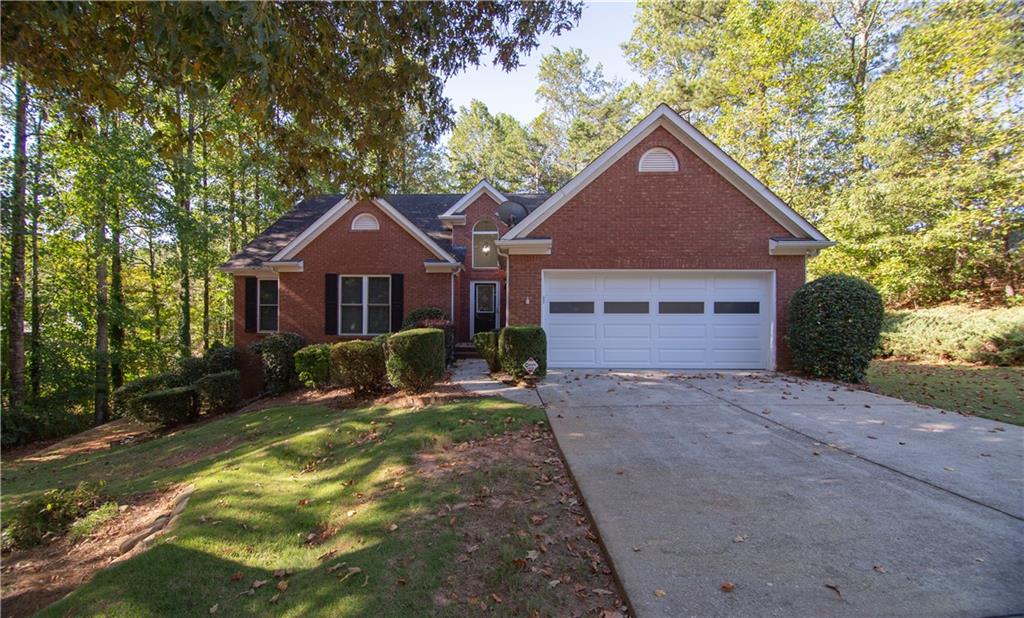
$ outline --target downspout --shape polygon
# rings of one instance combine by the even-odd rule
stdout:
[[[511,293],[510,282],[510,277],[511,261],[510,254],[506,253],[502,253],[501,249],[495,246],[499,256],[503,256],[506,258],[505,279],[506,286],[505,295],[505,316],[504,325],[507,326],[509,322],[509,314]]]
[[[455,318],[454,305],[454,279],[458,270],[453,270],[450,275],[450,304],[449,319],[454,322]]]

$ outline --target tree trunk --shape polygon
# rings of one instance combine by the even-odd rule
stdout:
[[[120,388],[124,383],[123,355],[125,335],[125,312],[123,288],[122,261],[122,244],[121,239],[122,229],[121,211],[120,204],[115,201],[112,212],[111,233],[110,312],[110,328],[111,361],[110,370],[111,382],[114,389]]]
[[[29,94],[28,86],[19,75],[15,87],[16,108],[14,146],[14,168],[13,191],[11,202],[11,243],[10,272],[8,286],[10,297],[9,303],[7,364],[8,370],[7,392],[8,398],[6,413],[14,415],[21,413],[25,402],[24,368],[25,362],[24,321],[25,231],[26,179],[26,122]]]
[[[33,177],[31,229],[32,248],[30,290],[30,328],[32,335],[29,346],[30,401],[36,401],[40,398],[43,340],[41,325],[39,251],[38,245],[40,209],[39,200],[42,163],[42,132],[43,114],[40,110],[36,120],[36,147]]]
[[[161,298],[160,300],[157,260],[152,230],[148,230],[147,237],[147,246],[149,259],[148,268],[150,291],[150,306],[153,317],[154,331],[154,339],[159,346],[162,342]]]
[[[174,184],[175,198],[178,209],[175,219],[177,243],[179,251],[179,303],[180,317],[178,333],[178,352],[181,357],[191,356],[191,245],[192,239],[191,192],[194,134],[194,116],[190,100],[187,113],[186,150],[183,156],[178,157],[176,179]],[[180,93],[178,111],[182,113]]]
[[[202,311],[202,343],[204,351],[209,349],[210,345],[210,289],[211,285],[209,251],[209,238],[205,232],[208,219],[208,156],[206,134],[204,130],[201,143],[201,154],[203,163],[201,183],[202,191],[202,208],[204,223],[204,258],[202,262],[203,272]],[[207,123],[205,108],[204,107],[203,128]]]
[[[95,224],[96,291],[96,334],[95,367],[95,387],[94,408],[95,424],[99,425],[106,422],[109,415],[109,351],[108,328],[108,281],[106,235],[106,220],[105,213],[106,205],[104,196],[97,208]]]

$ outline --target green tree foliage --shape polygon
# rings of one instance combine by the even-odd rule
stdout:
[[[484,103],[474,99],[468,108],[464,107],[459,110],[448,146],[448,165],[453,191],[467,191],[483,180],[487,180],[500,191],[512,191],[537,189],[532,174],[530,139],[527,130],[512,116],[502,113],[492,115]]]

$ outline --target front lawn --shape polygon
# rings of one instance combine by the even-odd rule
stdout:
[[[87,584],[43,611],[42,616],[87,615],[122,616],[275,615],[371,616],[476,615],[486,610],[502,615],[559,615],[618,609],[621,603],[608,566],[556,452],[543,411],[499,399],[465,399],[415,410],[380,405],[340,410],[317,406],[290,406],[232,416],[135,445],[4,465],[3,494],[4,513],[22,499],[52,487],[69,487],[82,480],[107,480],[106,491],[116,499],[193,482],[197,488],[178,526],[146,552],[101,571]]]
[[[892,360],[874,360],[868,370],[867,381],[870,389],[875,392],[948,410],[973,414],[986,418],[1024,426],[1024,367],[1003,367],[950,363],[933,363]]]

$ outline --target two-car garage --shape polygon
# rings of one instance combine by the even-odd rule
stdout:
[[[548,365],[554,367],[733,369],[773,369],[775,308],[773,271],[728,271],[544,270],[542,276],[542,324],[548,335]]]

